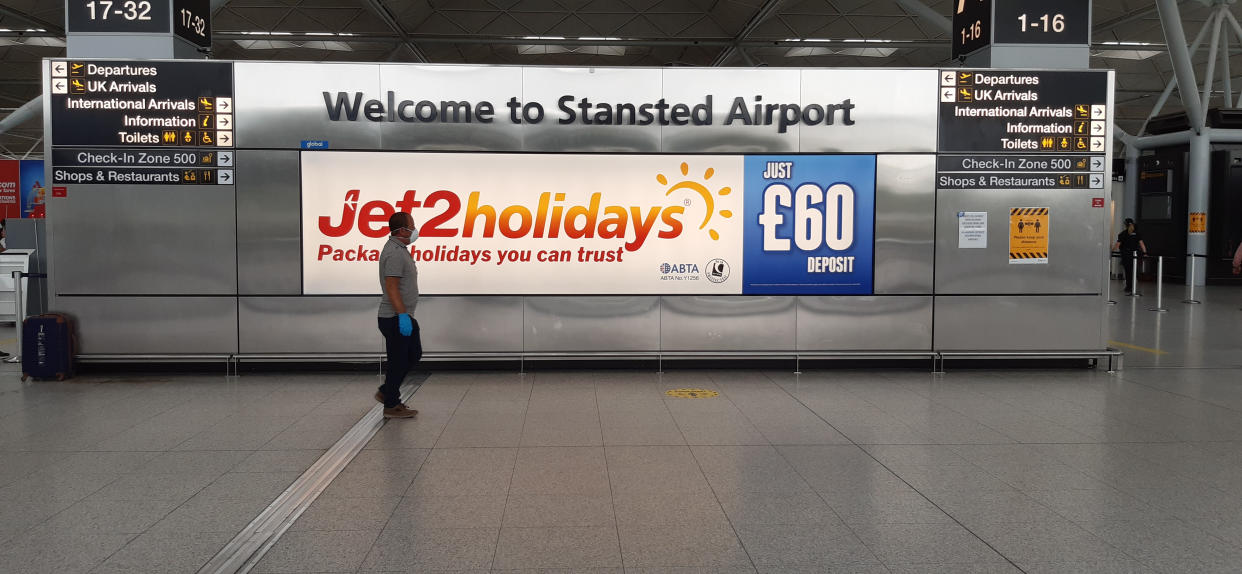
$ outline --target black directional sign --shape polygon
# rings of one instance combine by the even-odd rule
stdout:
[[[1111,120],[1108,107],[1108,72],[964,70],[941,70],[939,91],[940,111],[936,188],[945,190],[998,189],[1085,190],[1103,190],[1108,170],[1107,157]]]
[[[232,63],[219,62],[193,62],[58,60],[49,62],[48,90],[51,101],[51,131],[53,183],[122,185],[143,184],[232,184],[232,162],[234,142]]]
[[[980,70],[946,70],[941,72],[939,146],[940,152],[1103,153],[1107,142],[1108,125],[1113,120],[1107,116],[1108,90],[1107,73],[1094,71],[1051,71],[1029,72]]]

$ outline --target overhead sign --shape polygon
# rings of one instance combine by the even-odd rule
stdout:
[[[872,294],[875,156],[612,155],[572,154],[481,154],[319,151],[302,153],[302,234],[303,293],[310,294],[380,294],[376,264],[388,235],[387,218],[397,210],[411,212],[420,232],[411,252],[420,269],[420,291],[429,294],[576,294]]]
[[[993,44],[1057,44],[1086,45],[1090,43],[1091,21],[1091,2],[1083,0],[996,0],[995,10]]]
[[[82,33],[169,33],[172,21],[169,0],[66,0],[65,4],[66,18],[66,32],[70,34]]]
[[[989,45],[991,38],[992,16],[992,0],[953,0],[954,11],[952,20],[954,32],[953,36],[952,57],[956,59],[971,53]]]
[[[211,47],[211,12],[209,0],[173,0],[173,30],[175,35],[201,47],[207,48]]]
[[[1050,221],[1049,208],[1011,208],[1009,217],[1010,225],[1009,264],[1047,264],[1049,255],[1049,225]]]

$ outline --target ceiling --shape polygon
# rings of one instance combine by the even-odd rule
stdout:
[[[953,0],[260,0],[213,0],[214,58],[232,60],[375,61],[489,64],[624,66],[929,67],[951,66],[949,34],[936,19],[920,16],[920,8],[948,17]],[[1173,74],[1154,0],[1094,0],[1091,67],[1117,70],[1117,124],[1136,134]],[[39,59],[64,56],[63,0],[0,0],[0,119],[40,94]],[[0,156],[41,155],[42,124],[36,118],[0,136]],[[1183,27],[1188,40],[1197,36],[1211,12],[1210,0],[1179,0]],[[1242,72],[1242,49],[1230,49],[1230,70]],[[1194,60],[1201,83],[1208,58],[1206,46]],[[1164,110],[1181,110],[1176,91]],[[1242,46],[1238,38],[1229,33],[1231,46]],[[1211,105],[1221,106],[1222,94]]]

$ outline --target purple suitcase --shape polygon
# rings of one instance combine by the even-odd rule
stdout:
[[[25,318],[22,325],[22,381],[30,378],[63,380],[72,376],[72,366],[75,353],[72,324],[67,316],[52,313]]]

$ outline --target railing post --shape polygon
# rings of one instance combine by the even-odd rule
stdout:
[[[1116,305],[1118,302],[1114,300],[1111,294],[1111,284],[1113,280],[1111,262],[1113,256],[1110,252],[1110,259],[1107,267],[1106,292],[1107,305]]]
[[[16,339],[17,339],[15,352],[9,357],[5,359],[5,362],[12,363],[19,363],[21,360],[23,344],[22,337],[24,316],[25,316],[25,299],[22,287],[22,279],[26,274],[19,270],[11,272],[14,282]]]
[[[1141,295],[1138,289],[1139,285],[1139,278],[1138,274],[1139,270],[1139,251],[1133,251],[1132,267],[1131,282],[1132,280],[1131,288],[1132,286],[1131,295],[1139,298]]]
[[[1201,304],[1201,302],[1195,299],[1195,282],[1193,279],[1197,274],[1197,256],[1194,254],[1188,254],[1190,261],[1190,293],[1188,298],[1182,301],[1185,304]]]
[[[1163,256],[1157,256],[1157,297],[1156,306],[1148,310],[1151,311],[1163,313],[1168,311],[1168,309],[1163,307],[1162,301],[1163,283]]]

